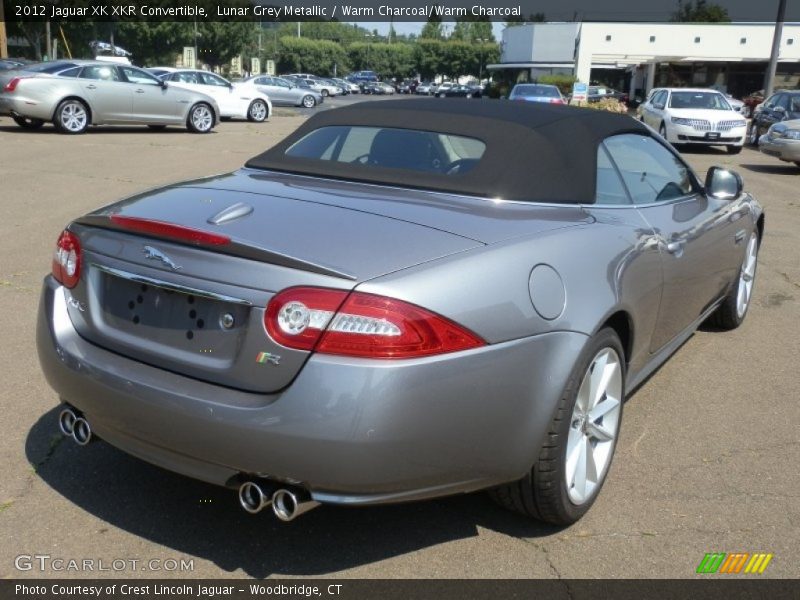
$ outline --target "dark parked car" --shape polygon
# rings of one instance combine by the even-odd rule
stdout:
[[[610,88],[599,86],[589,86],[587,96],[587,102],[591,103],[595,103],[605,99],[612,98],[624,103],[628,103],[628,94]]]
[[[800,90],[782,90],[774,93],[762,104],[756,108],[753,114],[748,134],[748,144],[757,145],[759,137],[765,134],[773,124],[788,120],[800,119]]]
[[[369,70],[365,70],[352,73],[346,77],[347,80],[358,84],[364,83],[377,82],[379,78],[375,72]]]
[[[402,94],[415,94],[417,88],[418,82],[415,80],[405,79],[407,80],[402,81],[397,88],[397,91]]]
[[[445,97],[479,98],[481,98],[483,91],[481,86],[471,85],[456,85],[443,92]]]
[[[152,190],[75,218],[60,235],[41,297],[36,338],[41,366],[62,405],[58,426],[82,446],[97,437],[144,460],[186,475],[238,490],[240,506],[252,514],[271,506],[277,517],[288,521],[321,503],[348,506],[408,501],[488,489],[503,506],[554,524],[574,523],[590,508],[606,479],[618,439],[625,395],[643,383],[710,317],[724,330],[740,326],[750,306],[765,215],[734,172],[714,166],[702,181],[674,149],[646,125],[622,115],[563,106],[509,102],[455,102],[423,99],[360,103],[315,114],[285,139],[234,172]],[[84,477],[77,454],[65,476]],[[720,377],[737,364],[720,360],[713,366]],[[84,486],[108,485],[95,473]]]

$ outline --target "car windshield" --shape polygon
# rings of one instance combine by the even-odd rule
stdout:
[[[363,165],[369,168],[378,167],[454,175],[462,174],[474,168],[483,156],[486,146],[478,139],[430,131],[360,126],[327,126],[312,131],[286,150],[286,156]]]
[[[723,110],[732,110],[725,97],[721,94],[716,92],[672,92],[669,104],[670,108],[683,109],[700,109]]]
[[[543,85],[517,85],[512,92],[514,96],[533,97],[559,97],[559,91],[555,86]]]

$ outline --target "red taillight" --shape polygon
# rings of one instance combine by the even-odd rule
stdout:
[[[288,347],[305,350],[315,350],[320,353],[379,359],[398,359],[413,358],[460,351],[485,345],[484,341],[473,333],[446,319],[422,308],[396,299],[358,292],[348,292],[318,288],[292,288],[275,295],[268,305],[265,318],[266,329],[274,340]]]
[[[14,77],[9,81],[7,82],[3,89],[6,92],[14,92],[17,86],[22,79],[21,77]]]
[[[551,105],[552,104],[564,104],[564,100],[558,98],[554,98],[550,100]]]
[[[52,266],[52,273],[56,280],[68,288],[72,288],[79,282],[81,267],[81,249],[80,242],[77,236],[70,232],[65,230],[59,237],[53,259]]]
[[[276,342],[291,348],[303,350],[313,350],[322,333],[346,297],[348,292],[321,288],[290,288],[275,295],[268,304],[265,316],[265,325],[268,333]]]
[[[134,217],[127,217],[119,215],[111,215],[109,219],[119,227],[142,233],[164,238],[171,238],[199,245],[227,245],[232,240],[227,236],[156,220]]]

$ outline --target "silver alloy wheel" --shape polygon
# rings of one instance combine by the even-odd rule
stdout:
[[[573,504],[581,505],[591,500],[598,490],[606,474],[611,461],[620,423],[623,388],[621,360],[614,348],[607,347],[600,350],[592,360],[581,382],[570,423],[565,459],[565,470],[568,495]]]
[[[752,234],[749,240],[744,260],[741,268],[737,294],[737,315],[739,319],[743,318],[749,305],[755,276],[757,261],[758,247],[756,234]]]
[[[84,106],[79,101],[68,101],[62,108],[59,115],[59,119],[62,126],[70,132],[77,133],[85,129],[88,119],[88,115]]]
[[[201,132],[205,132],[210,130],[213,124],[213,116],[210,109],[205,104],[200,104],[195,107],[192,110],[191,120],[196,130]]]
[[[254,100],[250,107],[250,116],[254,121],[259,122],[264,121],[267,117],[267,106],[263,101],[259,100]]]
[[[302,102],[303,106],[307,108],[311,108],[315,106],[316,105],[316,101],[313,96],[309,95],[307,95],[303,97]]]

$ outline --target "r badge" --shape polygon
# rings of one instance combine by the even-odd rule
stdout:
[[[280,364],[281,356],[273,354],[266,352],[260,352],[256,358],[256,362],[260,364],[270,363],[276,366]]]

